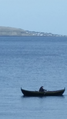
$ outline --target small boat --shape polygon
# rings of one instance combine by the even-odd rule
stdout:
[[[50,91],[45,90],[44,92],[37,91],[33,91],[25,90],[21,88],[21,92],[22,92],[24,96],[33,96],[37,97],[38,95],[39,97],[46,96],[59,96],[63,95],[63,94],[65,90],[65,88],[60,90]]]

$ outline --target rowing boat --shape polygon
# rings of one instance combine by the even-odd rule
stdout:
[[[21,88],[21,92],[22,92],[24,96],[40,96],[38,97],[47,96],[59,96],[63,95],[63,94],[65,90],[65,88],[60,90],[50,91],[45,90],[44,92],[37,91],[33,91],[25,90]]]

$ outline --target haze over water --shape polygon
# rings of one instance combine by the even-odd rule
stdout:
[[[66,119],[67,117],[67,90],[65,90],[64,96],[56,97],[42,97],[44,98],[36,97],[23,97],[23,94],[22,94],[20,89],[21,87],[25,89],[32,90],[39,90],[39,87],[43,85],[45,89],[50,90],[55,90],[65,88],[67,87],[67,38],[65,37],[0,37],[0,118],[3,119],[23,119],[21,118],[28,119],[57,119],[61,118],[62,119]]]

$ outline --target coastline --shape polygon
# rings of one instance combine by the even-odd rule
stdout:
[[[22,28],[18,28],[8,27],[0,26],[0,37],[1,37],[5,36],[3,37],[7,36],[11,36],[9,37],[13,36],[17,37],[16,36],[18,37],[29,36],[36,36],[39,37],[37,36],[46,37],[67,37],[66,35],[61,35],[49,33],[41,32],[30,31],[21,29]]]

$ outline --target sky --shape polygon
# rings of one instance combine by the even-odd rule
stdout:
[[[67,35],[67,0],[0,0],[0,26],[12,27],[19,28],[26,30],[33,31],[43,32],[56,34],[63,35]]]

